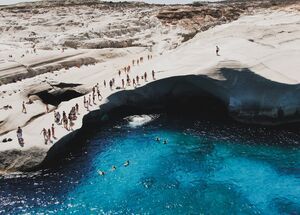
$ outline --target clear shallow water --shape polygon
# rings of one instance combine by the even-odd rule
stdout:
[[[141,127],[131,128],[122,123],[112,128],[105,129],[94,136],[87,144],[75,152],[59,167],[34,174],[24,175],[7,176],[0,179],[0,213],[7,214],[31,213],[66,214],[183,214],[300,214],[300,158],[299,135],[291,132],[258,128],[238,127],[234,125],[205,121],[185,121],[181,119],[167,119],[163,117]],[[169,140],[167,144],[155,141],[156,137]],[[106,171],[106,176],[99,176],[98,170]],[[127,159],[131,162],[127,168],[122,165]],[[114,171],[110,171],[113,164],[118,168]]]

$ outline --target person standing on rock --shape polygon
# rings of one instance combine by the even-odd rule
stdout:
[[[47,103],[46,106],[46,113],[49,113],[49,107]]]
[[[121,76],[121,70],[118,71],[119,77]]]
[[[95,105],[96,105],[95,100],[95,93],[94,91],[92,95],[93,103]]]
[[[220,50],[218,46],[216,46],[216,55],[219,56],[220,56],[219,53]]]
[[[22,107],[22,113],[25,113],[26,115],[27,112],[25,104],[25,102],[23,100]]]
[[[106,89],[106,81],[104,79],[104,86]]]
[[[21,147],[24,147],[24,142],[22,134],[22,130],[19,126],[16,133],[17,133],[17,138],[19,143]]]
[[[73,127],[74,123],[73,122],[71,113],[70,112],[68,117],[69,121],[69,130],[73,131]]]
[[[122,81],[122,89],[125,89],[125,82],[123,78]]]
[[[145,72],[144,75],[145,82],[147,82],[147,72]]]
[[[84,106],[87,110],[88,112],[89,110],[88,100],[87,102],[85,95],[84,98]]]
[[[48,132],[48,134],[47,134],[49,142],[51,143],[52,142],[51,139],[51,129],[49,127]]]
[[[65,111],[63,111],[62,122],[65,129],[68,130],[68,121]]]
[[[44,127],[41,132],[42,135],[43,133],[44,140],[46,145],[48,141],[48,138],[47,131]]]
[[[75,106],[76,112],[76,114],[79,115],[79,106],[77,102]],[[99,90],[99,89],[98,88],[98,90]]]
[[[113,83],[112,80],[109,81],[110,89],[113,90],[112,87],[113,87]]]
[[[51,129],[53,139],[56,139],[55,132],[55,128],[53,123]]]
[[[154,81],[155,79],[155,72],[156,71],[152,70],[152,77]]]
[[[84,98],[84,107],[87,108],[87,101],[85,95]]]
[[[133,87],[136,87],[136,83],[134,78],[132,79],[133,81]]]
[[[97,94],[99,102],[100,101],[102,100],[102,96],[99,89],[97,89]]]
[[[139,84],[139,76],[137,74],[136,78],[136,82],[138,86]]]
[[[92,106],[91,103],[91,95],[89,95],[88,102],[88,106]]]
[[[129,75],[127,73],[127,86],[130,86],[130,81],[131,83]]]
[[[60,116],[61,118],[59,111],[55,112],[57,111],[54,112],[55,121],[58,125],[60,122]]]

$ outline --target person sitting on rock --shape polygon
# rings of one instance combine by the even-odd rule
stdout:
[[[27,103],[25,104],[33,104],[33,101],[29,98]]]

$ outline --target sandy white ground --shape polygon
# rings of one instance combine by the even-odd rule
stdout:
[[[121,79],[127,79],[123,71],[122,78],[118,77],[118,70],[131,63],[132,59],[136,59],[140,56],[144,56],[144,63],[139,66],[133,66],[130,74],[131,78],[148,72],[148,79],[152,81],[151,74],[153,68],[156,72],[156,78],[160,79],[173,76],[192,74],[204,74],[217,79],[225,79],[216,72],[221,67],[248,68],[257,74],[273,81],[290,84],[298,84],[300,80],[300,13],[293,11],[269,11],[250,16],[245,16],[234,22],[218,26],[203,33],[199,33],[196,37],[173,50],[165,50],[159,47],[159,51],[153,51],[153,59],[147,60],[149,50],[145,48],[130,48],[119,50],[103,50],[108,57],[111,52],[113,57],[107,59],[95,65],[85,66],[78,68],[74,67],[68,70],[62,70],[52,73],[48,73],[24,80],[16,83],[0,86],[0,92],[7,91],[0,100],[1,105],[11,104],[14,110],[5,111],[0,109],[0,121],[6,121],[1,126],[1,130],[13,130],[0,137],[1,140],[10,137],[14,141],[7,143],[0,143],[0,150],[16,149],[28,149],[34,146],[42,147],[48,149],[52,144],[45,145],[41,133],[42,128],[49,128],[54,121],[53,112],[45,113],[45,105],[38,101],[31,105],[27,106],[28,114],[21,114],[21,104],[23,100],[27,101],[23,93],[46,84],[45,79],[49,82],[80,83],[82,88],[91,89],[97,82],[101,86],[100,90],[104,99],[93,106],[91,110],[95,109],[104,102],[106,97],[117,91],[103,87],[103,80],[108,81],[115,77],[117,86],[121,86]],[[82,117],[88,113],[83,107],[83,96],[60,104],[56,111],[68,113],[77,102],[80,106],[80,114],[75,124],[74,129],[80,128],[82,124]],[[20,148],[16,138],[16,127],[22,124],[25,143],[25,148]],[[57,140],[70,132],[60,126],[55,125]],[[38,118],[25,125],[33,116],[44,113]],[[220,56],[216,56],[215,51],[216,44],[220,47]],[[12,93],[20,88],[21,92]],[[43,56],[47,57],[46,50]],[[142,79],[141,84],[146,84]],[[35,58],[28,58],[34,61]]]

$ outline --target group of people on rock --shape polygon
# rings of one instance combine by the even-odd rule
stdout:
[[[55,128],[53,123],[51,127],[51,128],[48,129],[44,128],[42,129],[41,134],[43,135],[46,146],[47,144],[49,143],[47,142],[52,143],[52,139],[50,138],[56,139],[55,132]]]
[[[62,112],[62,116],[59,111],[54,111],[54,122],[58,125],[63,125],[64,128],[69,131],[69,130],[73,130],[74,122],[77,118],[77,115],[79,115],[79,106],[77,102],[76,105],[72,107],[68,115],[68,117],[65,111]],[[53,123],[51,127],[52,128],[45,129],[47,128],[43,128],[41,132],[44,138],[45,144],[52,143],[52,138],[55,139],[56,139],[55,132],[55,127]]]
[[[58,111],[54,111],[54,122],[58,125],[62,125],[67,131],[73,130],[74,122],[79,114],[79,105],[77,104],[73,107],[72,107],[68,115],[63,110],[62,114]],[[131,78],[129,74],[131,70],[131,65],[126,65],[123,69],[126,76],[126,84],[125,79],[121,79],[122,83],[122,89],[126,89],[126,86],[131,86],[136,87],[140,85],[140,80],[148,81],[148,75],[146,71],[143,75],[138,76],[137,74],[135,78]],[[87,96],[85,94],[84,98],[84,106],[89,112],[89,107],[96,104],[96,98],[101,102],[103,98],[100,92],[100,87],[98,82],[92,89],[92,93]],[[55,127],[53,123],[50,129],[43,128],[41,132],[44,138],[45,144],[52,143],[52,139],[56,140],[55,131]],[[17,137],[20,145],[24,147],[24,142],[23,138],[22,129],[18,126],[17,133]],[[139,57],[138,59],[132,60],[132,66],[139,65],[144,61],[143,57]],[[28,103],[22,102],[22,113],[27,113],[26,104],[31,104],[33,103],[30,99]],[[111,90],[117,85],[114,77],[109,82],[109,86]],[[156,71],[152,70],[152,79],[155,80],[155,72]],[[50,112],[49,106],[46,103],[46,113]],[[152,55],[148,55],[148,60],[152,59]],[[121,78],[122,73],[121,69],[118,73]],[[106,88],[106,79],[103,82],[104,87]],[[129,165],[129,161],[123,165],[125,166]]]
[[[125,75],[126,73],[126,78],[122,78],[121,81],[121,88],[125,90],[126,86],[131,86],[131,85],[136,88],[136,87],[140,85],[140,79],[145,81],[146,83],[148,80],[148,75],[146,71],[142,76],[136,75],[136,77],[131,78],[129,74],[131,69],[131,66],[129,65],[123,68]],[[136,60],[132,60],[132,64],[134,67],[135,63],[138,65],[141,63],[143,63],[143,57],[141,57]],[[152,70],[152,79],[155,80],[155,72],[156,71]],[[114,85],[115,84],[114,79],[112,79],[111,84],[111,90]],[[119,77],[121,77],[122,73],[122,69],[121,68],[118,72]],[[152,55],[148,55],[148,60],[152,59]]]
[[[99,87],[99,83],[98,83],[94,86],[93,86],[92,90],[92,94],[89,94],[88,96],[88,100],[85,95],[84,98],[84,106],[87,110],[88,111],[89,111],[89,107],[93,105],[96,105],[96,95],[98,100],[98,101],[102,101],[103,98],[100,91]]]

